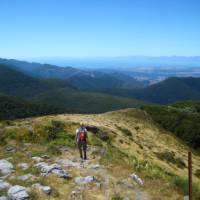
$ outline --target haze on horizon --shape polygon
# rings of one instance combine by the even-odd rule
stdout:
[[[49,0],[27,0],[2,0],[0,3],[1,12],[0,13],[1,34],[0,41],[0,57],[5,58],[13,58],[32,61],[36,60],[73,58],[89,58],[127,56],[141,55],[146,56],[198,56],[200,51],[200,2],[197,0],[171,0],[167,1],[153,0],[104,0],[100,1],[96,0],[67,0],[63,1]]]

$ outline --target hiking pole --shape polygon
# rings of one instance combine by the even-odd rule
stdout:
[[[192,200],[192,153],[190,152],[188,152],[188,182],[189,196],[189,200]]]

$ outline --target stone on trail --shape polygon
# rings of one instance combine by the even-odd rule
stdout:
[[[41,184],[37,183],[35,184],[33,184],[32,187],[33,188],[41,190],[41,191],[47,195],[51,195],[50,194],[52,191],[51,187],[47,186],[42,186]]]
[[[36,156],[31,158],[36,162],[42,162],[44,159],[40,157]]]
[[[8,174],[12,173],[14,170],[14,166],[12,165],[13,164],[8,161],[4,159],[1,159],[0,162],[0,172],[5,175]]]
[[[0,196],[0,200],[7,200],[9,199],[5,196]]]
[[[95,182],[97,180],[96,177],[92,176],[88,176],[84,177],[76,177],[75,179],[75,183],[78,185],[84,185],[88,184],[92,182]]]
[[[42,189],[43,192],[48,195],[51,193],[52,189],[48,186],[44,186]]]
[[[132,200],[128,197],[124,197],[123,200]]]
[[[10,153],[16,152],[16,148],[14,147],[7,147],[6,150],[8,152],[12,152]]]
[[[32,180],[32,181],[36,179],[36,177],[34,175],[30,174],[24,174],[26,175],[16,176],[10,176],[12,177],[8,178],[12,180],[15,179],[23,181]]]
[[[138,192],[136,195],[136,200],[151,200],[142,192]]]
[[[125,179],[120,181],[117,183],[120,187],[121,185],[121,188],[126,189],[131,189],[131,191],[134,187],[133,183],[131,183],[131,181]]]
[[[40,157],[43,159],[50,159],[50,156],[45,154]]]
[[[7,193],[10,200],[26,200],[30,197],[29,196],[27,192],[25,187],[17,185],[13,186],[8,190],[8,193]]]
[[[75,191],[75,190],[70,193],[70,198],[74,198],[73,199],[78,197],[82,198],[82,195],[80,191]]]
[[[47,176],[50,174],[54,174],[61,178],[66,178],[64,179],[70,178],[72,177],[67,173],[67,172],[63,170],[61,166],[57,164],[53,164],[49,165],[47,163],[43,162],[39,163],[34,166],[39,169],[40,169],[40,170],[42,174],[42,175]]]
[[[20,163],[16,166],[24,170],[28,169],[29,167],[30,166],[26,163]]]
[[[90,165],[89,168],[95,170],[100,170],[101,168],[102,167],[98,164],[93,164],[95,165]]]
[[[0,180],[0,191],[3,190],[8,189],[12,186],[7,182],[3,182],[5,181]]]
[[[77,167],[78,165],[79,164],[75,162],[67,159],[61,159],[57,161],[58,163],[65,167]]]
[[[132,174],[131,177],[138,185],[143,186],[144,184],[143,180],[137,175],[136,174]]]

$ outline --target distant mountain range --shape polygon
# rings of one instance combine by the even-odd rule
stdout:
[[[86,71],[70,67],[60,67],[46,64],[30,63],[13,60],[0,59],[0,63],[3,62],[8,64],[0,64],[0,93],[7,96],[7,98],[12,98],[14,96],[26,99],[24,104],[31,103],[39,105],[43,104],[55,106],[59,111],[68,112],[95,113],[103,112],[116,109],[141,106],[145,102],[163,104],[173,103],[177,101],[188,100],[200,100],[200,78],[188,77],[180,78],[176,77],[172,77],[158,83],[148,86],[147,87],[147,82],[139,82],[126,71],[122,72],[114,70],[107,70],[105,73],[101,70],[90,70]],[[48,107],[49,113],[52,113]]]
[[[3,96],[3,98],[0,98],[0,108],[2,104],[5,106],[5,101],[8,101],[5,113],[5,117],[8,118],[8,113],[12,114],[14,112],[10,112],[10,108],[15,107],[13,104],[17,103],[16,104],[19,109],[24,110],[24,107],[30,108],[28,112],[34,115],[42,113],[51,114],[53,110],[57,113],[64,112],[96,113],[103,112],[111,110],[115,110],[123,108],[133,107],[137,107],[144,103],[133,99],[130,99],[121,97],[117,97],[107,94],[81,91],[70,85],[67,80],[57,79],[40,79],[32,77],[5,65],[0,65],[0,92]],[[20,97],[20,100],[13,97],[13,96]],[[42,104],[47,106],[42,109]],[[52,106],[52,109],[49,107]]]
[[[37,78],[44,79],[52,78],[67,80],[69,83],[77,88],[87,90],[103,89],[110,88],[136,88],[145,86],[148,83],[145,81],[138,81],[131,76],[130,76],[126,74],[113,72],[109,73],[105,73],[101,71],[89,70],[88,71],[70,67],[59,67],[54,65],[34,63],[31,63],[23,61],[3,59],[0,59],[0,64],[3,64],[8,66],[14,69],[22,72],[26,74],[27,75]]]
[[[78,66],[85,69],[86,68],[103,68],[118,69],[120,68],[124,70],[141,67],[162,67],[166,68],[175,67],[199,67],[200,65],[200,56],[119,56],[117,57],[107,57],[85,58],[59,58],[37,59],[40,61],[50,63],[61,66],[66,66],[66,64],[72,66]]]

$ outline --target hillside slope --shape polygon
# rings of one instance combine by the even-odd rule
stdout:
[[[138,99],[150,102],[164,104],[173,103],[177,101],[190,100],[200,100],[200,78],[196,78],[189,77],[185,78],[169,78],[159,83],[141,89],[129,90],[120,89],[104,90],[104,92],[106,92],[110,94],[115,95]]]
[[[21,98],[11,96],[3,95],[0,94],[0,120],[15,119],[23,118],[28,117],[38,116],[51,114],[62,113],[67,111],[62,108],[48,105],[49,104],[34,103],[30,101],[25,100]]]
[[[130,99],[122,97],[117,97],[107,94],[91,92],[83,92],[81,91],[68,88],[64,88],[62,89],[58,89],[47,92],[37,96],[33,99],[35,102],[46,103],[57,106],[57,107],[61,107],[72,110],[73,112],[82,113],[99,113],[125,108],[129,108],[138,107],[144,104],[144,102],[132,99]]]
[[[4,180],[13,184],[17,183],[30,188],[33,183],[39,183],[43,185],[49,185],[53,190],[50,196],[46,196],[40,192],[34,189],[31,190],[32,199],[68,199],[101,200],[105,199],[120,200],[124,198],[146,200],[178,200],[183,198],[187,191],[187,181],[183,178],[187,176],[187,155],[188,147],[166,131],[157,126],[146,112],[136,109],[127,109],[102,114],[92,115],[70,114],[50,116],[13,121],[8,126],[1,122],[1,126],[4,136],[4,143],[1,144],[0,159],[14,156],[10,161],[17,166],[21,163],[25,162],[29,164],[29,169],[24,171],[17,167],[13,175],[17,177],[26,173],[31,173],[37,176],[36,180],[18,181],[12,180],[7,177]],[[81,122],[90,127],[93,132],[89,132],[89,146],[88,150],[89,156],[89,160],[84,162],[79,161],[77,151],[74,144],[74,132]],[[34,164],[42,161],[34,161],[32,157],[36,155],[43,159],[43,164],[60,164],[71,176],[71,178],[64,180],[51,173],[47,176],[43,178],[38,171],[34,171]],[[200,155],[193,151],[193,163],[194,181],[199,182],[198,173],[200,162]],[[200,192],[198,184],[194,184],[194,200],[200,200]],[[134,173],[138,175],[144,183],[144,185],[129,176]],[[16,151],[8,153],[4,150],[11,146],[16,145]],[[83,177],[87,177],[88,183],[83,182]]]
[[[0,93],[7,95],[14,96],[22,97],[32,101],[33,100],[38,104],[49,104],[55,107],[59,108],[63,108],[63,112],[68,111],[82,113],[96,113],[114,110],[131,107],[136,107],[144,103],[133,99],[112,96],[107,94],[90,92],[85,92],[81,91],[70,85],[70,84],[67,80],[53,79],[38,79],[24,74],[9,67],[4,65],[0,65]]]
[[[62,87],[75,89],[66,81],[54,79],[45,79],[41,80],[30,76],[13,69],[9,66],[5,65],[0,65],[0,92],[9,95],[25,97],[29,98],[41,93],[44,92],[57,88],[64,88]]]
[[[61,67],[54,65],[47,64],[33,63],[22,61],[11,59],[4,59],[0,58],[0,63],[11,67],[12,69],[17,70],[35,78],[48,79],[56,79],[67,80],[74,86],[79,89],[89,90],[93,90],[109,88],[139,88],[147,85],[140,81],[138,81],[130,76],[123,73],[106,73],[103,69],[102,71],[96,70],[86,70],[70,67]]]

